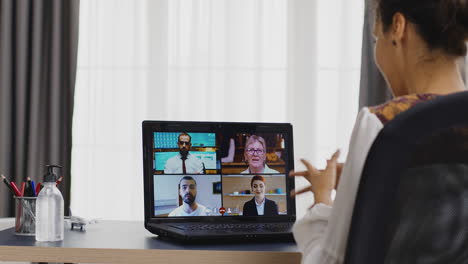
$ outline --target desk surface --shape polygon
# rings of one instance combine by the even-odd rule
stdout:
[[[34,237],[15,236],[12,228],[0,231],[0,261],[20,261],[78,263],[179,263],[187,261],[189,263],[253,263],[257,264],[262,263],[299,263],[301,256],[294,243],[277,242],[267,243],[256,243],[252,242],[231,244],[226,243],[198,244],[185,244],[174,241],[163,240],[145,230],[142,222],[106,221],[87,226],[86,232],[66,230],[64,242],[37,242]]]

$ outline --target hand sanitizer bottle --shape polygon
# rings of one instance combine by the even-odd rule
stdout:
[[[36,203],[36,241],[61,241],[64,237],[64,201],[61,193],[56,186],[57,175],[53,173],[53,168],[61,168],[61,166],[53,165],[47,165],[47,173],[44,177],[44,188],[39,193]]]

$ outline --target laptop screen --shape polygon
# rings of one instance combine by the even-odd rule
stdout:
[[[287,193],[294,187],[294,181],[286,175],[292,168],[292,130],[290,124],[215,123],[191,122],[168,122],[144,121],[145,188],[145,203],[150,203],[150,217],[155,218],[182,217],[210,217],[287,216],[295,215],[294,202]]]

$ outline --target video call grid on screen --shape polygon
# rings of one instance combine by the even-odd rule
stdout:
[[[287,157],[284,134],[280,133],[229,133],[153,132],[153,169],[154,217],[181,216],[266,216],[287,215],[287,186],[286,181]],[[195,203],[197,209],[188,213],[183,209]],[[257,209],[256,197],[263,200],[261,209]]]

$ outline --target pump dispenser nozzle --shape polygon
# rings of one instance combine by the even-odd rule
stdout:
[[[56,174],[54,174],[54,168],[62,168],[62,166],[56,165],[46,165],[47,169],[47,173],[44,176],[44,182],[56,182],[58,178]]]

